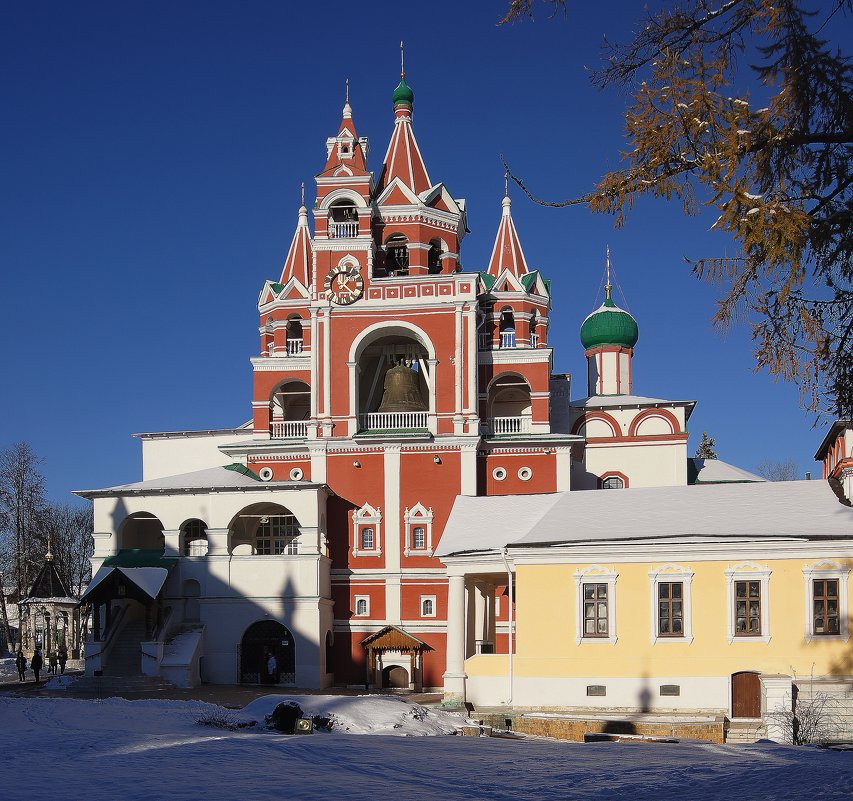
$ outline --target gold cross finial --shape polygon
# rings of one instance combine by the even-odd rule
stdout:
[[[346,82],[345,102],[348,103],[349,101],[349,81],[347,77]]]
[[[611,300],[612,296],[611,269],[611,257],[609,245],[606,245],[606,282],[605,287],[606,299]]]
[[[301,205],[304,206],[304,180],[301,184]]]
[[[402,39],[400,43],[401,57],[401,80],[405,80],[404,57],[404,44]]]

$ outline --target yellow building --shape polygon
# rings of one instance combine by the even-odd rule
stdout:
[[[729,720],[747,719],[776,739],[783,738],[778,712],[791,709],[792,697],[824,699],[833,737],[853,735],[853,649],[849,640],[849,589],[853,550],[853,511],[836,481],[797,481],[650,487],[614,492],[570,492],[507,498],[458,497],[439,549],[449,575],[447,696],[485,707],[512,707],[517,709],[725,716]]]

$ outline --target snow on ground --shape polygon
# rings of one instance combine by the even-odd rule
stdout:
[[[244,719],[267,713],[278,699],[262,698],[237,712],[197,701],[123,700],[86,701],[62,698],[0,698],[0,754],[12,762],[16,776],[27,777],[15,792],[29,801],[54,801],[58,798],[91,801],[137,801],[166,798],[170,801],[194,801],[205,798],[227,801],[369,799],[528,801],[583,799],[587,801],[670,801],[748,798],[754,801],[849,800],[853,786],[853,754],[768,744],[749,746],[629,743],[582,744],[550,741],[441,736],[429,737],[354,736],[317,733],[310,736],[283,736],[256,730],[231,731],[198,725],[198,718],[211,715]],[[346,698],[315,696],[299,698],[307,711],[325,710],[356,731],[382,731],[410,705],[399,699],[378,697]],[[425,722],[412,718],[410,733],[426,733]],[[429,710],[439,722],[445,715]]]

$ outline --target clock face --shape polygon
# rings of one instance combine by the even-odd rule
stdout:
[[[329,272],[325,280],[325,289],[328,297],[335,303],[342,305],[352,304],[362,296],[364,289],[364,281],[357,268],[340,265]]]

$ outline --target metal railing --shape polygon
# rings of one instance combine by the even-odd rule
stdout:
[[[428,412],[377,412],[360,415],[360,425],[363,430],[427,429]]]
[[[524,416],[515,416],[513,417],[495,417],[490,420],[490,431],[494,435],[530,433],[530,417]]]
[[[307,438],[308,432],[308,421],[273,421],[271,425],[271,435],[273,439],[290,438]]]
[[[328,224],[328,239],[353,238],[358,236],[358,221],[353,221],[337,222],[330,220]]]

